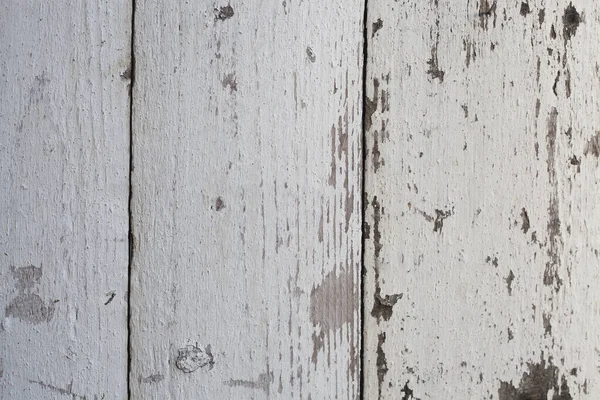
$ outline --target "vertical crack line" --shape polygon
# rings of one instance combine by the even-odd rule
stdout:
[[[365,234],[366,209],[367,205],[366,193],[365,189],[366,177],[367,147],[366,133],[367,77],[368,47],[368,32],[367,28],[368,14],[368,0],[364,0],[363,21],[363,40],[362,91],[362,118],[361,141],[361,180],[360,184],[361,188],[361,219],[360,223],[361,241],[360,286],[360,325],[359,378],[359,398],[364,399],[366,395],[365,384],[365,328],[365,319],[366,315],[365,308],[365,284],[366,271],[365,260],[365,247],[366,243]]]
[[[131,0],[131,26],[130,49],[130,64],[129,107],[129,154],[128,199],[128,267],[127,272],[128,276],[127,289],[127,375],[126,379],[127,387],[127,398],[131,400],[131,385],[132,349],[132,314],[131,301],[132,279],[132,266],[134,251],[133,219],[132,210],[133,176],[133,170],[134,166],[133,159],[134,134],[133,105],[133,88],[136,74],[135,67],[135,17],[136,5],[135,0]]]

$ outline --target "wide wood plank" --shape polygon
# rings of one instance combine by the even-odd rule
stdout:
[[[362,1],[304,2],[292,1],[166,2],[136,1],[133,170],[132,370],[130,375],[133,399],[345,399],[358,397],[359,329],[360,208],[362,92]]]
[[[0,314],[0,399],[124,399],[127,394],[127,326],[129,118],[129,78],[131,23],[131,1],[8,1],[0,3]]]
[[[365,359],[366,399],[600,399],[600,254],[599,150],[600,144],[599,7],[593,0],[528,1],[448,0],[417,1],[370,0],[368,12],[367,112],[366,229]]]

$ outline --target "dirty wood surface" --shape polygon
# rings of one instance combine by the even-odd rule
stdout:
[[[129,82],[126,72],[130,63],[131,2],[70,1],[30,2],[3,1],[0,8],[0,314],[0,399],[114,399],[127,397],[127,335],[128,217],[127,213],[129,157]]]
[[[422,1],[370,0],[368,13],[366,213],[365,375],[366,399],[600,399],[600,320],[598,304],[600,285],[599,116],[599,9],[595,1]]]
[[[362,90],[362,1],[336,1],[327,3],[270,0],[259,3],[235,0],[229,3],[136,1],[135,23],[135,75],[133,117],[133,235],[131,371],[132,398],[139,399],[310,399],[349,399],[358,397],[360,327],[359,323],[360,213]]]

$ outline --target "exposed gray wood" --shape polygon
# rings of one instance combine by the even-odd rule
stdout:
[[[345,399],[358,397],[360,220],[360,146],[362,111],[362,1],[306,2],[272,0],[259,2],[235,1],[230,3],[137,1],[135,41],[133,217],[134,250],[132,280],[132,393],[134,399],[265,399]]]
[[[365,370],[367,399],[600,399],[600,328],[599,305],[600,281],[599,98],[600,88],[598,39],[600,35],[598,4],[592,0],[566,1],[414,1],[370,0],[368,22],[368,145],[366,187],[368,237],[366,248],[366,329]]]
[[[127,312],[129,120],[129,81],[125,74],[130,64],[131,6],[130,1],[3,1],[0,8],[0,314],[0,399],[48,399],[52,398],[123,399],[127,392]]]

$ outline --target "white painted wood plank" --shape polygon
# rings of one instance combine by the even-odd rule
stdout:
[[[367,269],[365,369],[366,399],[600,399],[600,270],[599,133],[599,7],[593,0],[563,1],[413,1],[371,0],[368,12],[368,79],[369,115],[366,189],[368,236],[365,252]]]
[[[0,399],[54,399],[70,397],[76,399],[123,399],[127,393],[127,294],[128,252],[129,80],[122,77],[129,65],[131,26],[131,3],[124,0],[111,2],[87,1],[3,1],[0,10],[0,310]]]
[[[360,169],[362,42],[362,1],[304,2],[271,0],[258,2],[237,0],[229,3],[137,1],[135,21],[136,80],[134,85],[133,212],[135,244],[132,277],[132,394],[134,399],[265,399],[345,399],[358,397],[360,221]]]

